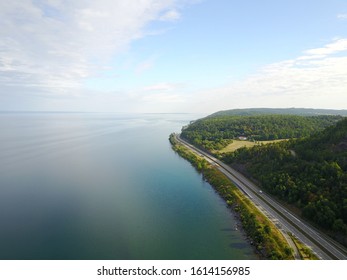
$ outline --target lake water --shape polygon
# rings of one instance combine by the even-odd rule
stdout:
[[[191,115],[172,114],[152,114],[130,115],[121,114],[39,113],[0,113],[0,259],[227,259],[256,259],[253,251],[243,235],[236,227],[237,222],[219,197],[190,164],[172,151],[168,139],[169,133],[177,131],[195,117]]]

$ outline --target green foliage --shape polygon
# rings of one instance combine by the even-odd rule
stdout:
[[[295,245],[298,250],[300,256],[302,260],[318,260],[319,258],[313,253],[311,249],[302,243],[297,237],[290,233],[289,234],[290,238],[291,238]]]
[[[238,212],[243,227],[247,234],[251,239],[256,249],[264,255],[268,259],[292,259],[293,255],[291,250],[287,245],[285,241],[278,237],[279,233],[277,230],[273,230],[271,225],[267,218],[254,207],[250,203],[244,196],[230,181],[225,175],[215,168],[208,168],[203,170],[203,176],[215,189],[219,194],[225,200],[229,206],[234,208],[234,210]]]
[[[199,171],[206,169],[207,165],[208,167],[208,162],[204,159],[199,157],[195,154],[191,152],[186,148],[178,143],[177,142],[173,134],[171,134],[169,138],[170,143],[172,144],[172,148],[181,156],[186,159]]]
[[[249,237],[250,237],[256,249],[268,259],[292,259],[293,257],[292,252],[285,241],[277,236],[281,234],[276,230],[271,229],[271,224],[263,214],[253,206],[249,205],[249,201],[241,193],[230,181],[226,176],[217,169],[213,167],[204,159],[197,156],[185,147],[176,142],[174,135],[170,135],[170,141],[174,150],[181,156],[188,160],[197,170],[203,174],[204,179],[212,185],[216,191],[226,202],[229,207],[233,207],[238,213],[244,229]]]
[[[229,144],[232,140],[244,135],[250,140],[259,141],[307,137],[318,131],[320,131],[342,119],[342,116],[306,116],[284,115],[268,115],[246,116],[227,116],[219,116],[203,118],[192,123],[183,129],[181,136],[188,140],[192,143],[208,150],[220,150]]]
[[[337,236],[343,237],[340,241],[346,240],[347,228],[347,117],[332,126],[307,138],[300,139],[247,148],[239,149],[232,153],[224,155],[223,160],[228,163],[242,164],[253,177],[270,193],[289,203],[293,204],[302,210],[302,215],[313,222]]]
[[[234,109],[216,112],[208,117],[227,116],[252,116],[270,114],[275,115],[291,115],[304,116],[327,115],[336,115],[347,116],[347,110],[343,110],[321,109],[297,108],[251,108],[247,109]]]

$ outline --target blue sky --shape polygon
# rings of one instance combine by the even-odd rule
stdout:
[[[289,0],[285,1],[265,0],[160,0],[101,0],[97,1],[85,0],[15,0],[0,2],[0,110],[143,112],[187,112],[210,113],[220,110],[235,108],[266,107],[301,107],[347,109],[347,0]]]

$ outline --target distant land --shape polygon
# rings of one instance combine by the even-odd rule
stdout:
[[[301,108],[248,108],[244,109],[235,109],[225,110],[219,111],[206,117],[227,116],[245,116],[269,114],[273,114],[296,115],[304,116],[327,115],[336,115],[347,116],[347,110],[325,109]]]

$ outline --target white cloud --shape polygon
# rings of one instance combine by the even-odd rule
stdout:
[[[143,88],[142,90],[146,92],[151,91],[149,92],[158,91],[171,91],[175,90],[179,87],[181,87],[177,84],[171,83],[160,83],[152,85]]]
[[[179,19],[180,19],[181,15],[180,14],[176,9],[171,9],[173,10],[170,10],[164,13],[160,18],[160,20],[165,21],[175,21]]]
[[[159,104],[161,105],[170,104],[170,106],[174,103],[182,103],[186,100],[181,96],[183,95],[164,93],[151,93],[153,94],[149,94],[142,97],[141,100],[142,101],[147,102],[145,103]]]
[[[180,84],[165,82],[154,84],[148,86],[134,89],[130,91],[123,95],[124,101],[128,104],[127,109],[132,110],[143,112],[170,112],[185,111],[184,107],[187,103],[187,94],[182,92],[184,85]]]
[[[243,80],[233,83],[226,87],[212,89],[205,91],[199,96],[201,101],[197,106],[203,111],[207,111],[212,112],[217,110],[233,108],[258,107],[302,107],[333,108],[346,109],[347,83],[347,39],[339,39],[322,47],[305,51],[305,55],[294,59],[268,65],[264,67],[255,74]]]
[[[156,59],[155,56],[153,56],[139,63],[135,68],[135,73],[139,75],[149,70],[154,67],[154,63]]]
[[[339,52],[346,50],[347,50],[347,39],[338,39],[340,40],[336,40],[332,43],[328,44],[325,46],[321,48],[311,49],[306,51],[305,54],[315,56],[325,56]]]
[[[22,0],[20,1],[0,1],[0,86],[4,85],[9,86],[13,85],[25,87],[36,87],[53,89],[70,88],[80,88],[84,79],[93,75],[108,63],[111,58],[127,48],[131,42],[146,35],[145,26],[153,20],[160,20],[166,12],[168,18],[174,18],[175,0],[148,0],[134,1],[112,0],[80,0],[68,1],[60,0],[38,1]]]
[[[338,14],[337,17],[338,19],[343,20],[347,20],[347,14]]]
[[[158,104],[181,103],[185,101],[184,95],[178,93],[178,89],[182,90],[183,86],[182,84],[172,83],[167,82],[163,82],[144,87],[136,90],[136,95],[132,96],[141,101],[149,103]]]

